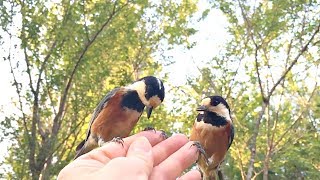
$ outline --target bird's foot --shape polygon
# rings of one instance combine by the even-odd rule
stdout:
[[[98,138],[98,146],[101,147],[106,143],[102,138]]]
[[[122,147],[124,147],[123,143],[124,145],[124,140],[120,137],[115,137],[109,142],[114,142],[122,145]]]
[[[164,130],[160,130],[161,132],[160,136],[164,139],[167,139],[168,137],[165,131]],[[153,127],[149,126],[147,127],[142,131],[150,131],[151,130],[155,132],[156,134],[156,129]]]
[[[207,164],[209,164],[209,159],[208,161],[207,155],[203,147],[200,143],[199,141],[196,141],[189,147],[196,146],[199,153],[199,157],[201,155],[203,155],[205,159]],[[198,161],[197,159],[196,164]]]
[[[168,136],[165,131],[161,129],[161,131],[160,129],[161,133],[160,135],[163,139],[167,139],[168,137]]]
[[[156,134],[156,131],[154,127],[148,126],[146,128],[145,127],[143,131],[148,131],[153,130]]]

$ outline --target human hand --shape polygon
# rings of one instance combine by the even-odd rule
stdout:
[[[81,156],[62,169],[58,176],[58,179],[130,179],[175,179],[180,176],[183,171],[190,166],[198,157],[198,152],[196,147],[192,146],[192,142],[189,142],[186,136],[181,134],[175,135],[163,141],[162,137],[160,136],[161,132],[159,130],[155,133],[152,131],[145,131],[123,139],[124,140],[123,147],[121,144],[114,142],[107,143],[103,146]],[[192,170],[180,177],[180,179],[201,179],[200,171]]]

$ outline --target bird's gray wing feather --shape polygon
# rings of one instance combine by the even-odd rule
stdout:
[[[228,149],[229,149],[233,141],[235,132],[234,127],[231,123],[231,133],[229,139],[229,144]]]

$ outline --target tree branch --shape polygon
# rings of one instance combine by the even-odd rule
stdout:
[[[83,5],[82,9],[83,7],[82,11],[83,10],[84,21],[84,25],[87,41],[89,41],[90,40],[89,35],[89,31],[86,19],[86,6],[85,8],[86,4],[86,1],[84,0],[82,0]]]
[[[44,61],[42,63],[39,71],[38,80],[37,79],[35,94],[37,94],[37,96],[38,96],[40,88],[41,81],[41,77],[44,70],[49,59],[50,58],[53,51],[56,46],[57,42],[57,40],[55,40],[50,48],[48,53],[44,59]],[[40,116],[37,120],[38,130],[40,135],[43,140],[48,136],[48,135],[49,134],[44,131],[42,126],[41,125]]]
[[[241,63],[245,55],[245,51],[246,53],[245,49],[247,49],[248,41],[249,43],[249,38],[246,38],[246,40],[244,44],[244,47],[242,48],[243,50],[241,56],[237,59],[239,59],[239,62],[234,75],[229,84],[229,88],[227,93],[226,98],[229,98],[231,93],[232,86],[234,85],[235,79],[237,75],[240,68]]]
[[[116,9],[116,7],[117,3],[114,3],[114,6],[112,11],[109,17],[96,33],[93,36],[85,45],[83,49],[80,53],[76,63],[70,75],[69,79],[62,95],[60,99],[60,103],[59,107],[58,112],[53,121],[52,132],[54,134],[56,134],[59,128],[58,125],[58,121],[61,121],[61,117],[64,110],[65,105],[67,98],[67,96],[71,87],[72,82],[75,74],[84,56],[87,51],[91,46],[98,36],[103,30],[111,21],[118,12],[124,8],[127,4],[126,4],[118,9]]]
[[[258,57],[258,46],[256,46],[255,49],[255,68],[257,73],[259,86],[260,92],[262,97],[262,101],[266,103],[267,101],[268,103],[269,99],[266,99],[264,94],[263,85],[262,87],[262,82],[259,70],[259,65],[257,55]]]
[[[271,151],[272,151],[274,147],[273,148],[274,142],[274,141],[276,129],[278,126],[277,126],[279,118],[279,112],[281,111],[280,107],[278,108],[277,109],[275,116],[276,116],[274,122],[272,129],[273,133],[271,139]],[[284,95],[284,90],[281,94],[280,99],[279,97],[279,102],[282,102],[282,99]],[[284,88],[284,81],[282,81],[281,86],[282,84],[282,88]]]
[[[257,172],[254,172],[254,177],[253,175],[252,179],[256,179],[258,175],[259,175],[264,171],[262,170],[261,170]]]
[[[285,131],[275,143],[274,142],[273,148],[276,148],[285,136],[286,136],[289,131],[293,129],[293,128],[299,120],[301,120],[304,113],[305,112],[301,112],[300,114],[293,122]],[[318,86],[316,82],[315,85],[315,86],[308,100],[308,103],[310,103],[312,98],[314,95],[317,89],[317,85]],[[308,109],[308,107],[305,108]]]
[[[69,131],[69,132],[60,142],[51,152],[48,156],[48,157],[53,155],[57,150],[61,148],[62,145],[66,142],[67,142],[67,141],[73,133],[75,133],[76,130],[83,125],[85,121],[84,120],[86,118],[82,118],[84,119],[80,120],[81,121],[77,124],[76,125],[74,128]]]
[[[27,118],[25,113],[24,113],[22,100],[21,95],[21,91],[19,85],[21,86],[21,83],[18,83],[17,79],[15,75],[14,70],[12,63],[11,56],[11,45],[9,48],[9,55],[7,59],[8,59],[10,67],[10,71],[12,75],[14,83],[12,84],[15,86],[18,97],[19,104],[19,108],[22,114],[23,127],[24,127],[28,141],[30,141],[31,138],[28,132],[30,132],[27,126]],[[11,43],[11,39],[10,37],[10,41]]]
[[[269,102],[271,96],[275,90],[282,80],[284,80],[288,73],[297,62],[300,57],[307,49],[309,45],[313,40],[315,36],[319,31],[320,23],[311,37],[305,45],[300,51],[288,68],[274,85],[268,93],[266,98],[263,94],[263,102],[262,109],[259,114],[259,118],[257,119],[253,135],[251,141],[251,149],[250,147],[251,155],[250,157],[248,171],[246,179],[248,180],[251,179],[253,170],[253,165],[255,160],[256,148],[256,139],[258,135],[259,131],[260,122],[263,116],[265,109],[267,106]],[[258,47],[254,40],[253,36],[251,33],[250,23],[247,18],[244,12],[244,10],[239,0],[238,2],[241,9],[242,15],[246,22],[248,26],[248,30],[251,37],[252,35],[252,40],[256,47],[256,50],[255,55],[257,55],[257,51]],[[259,82],[260,89],[261,91],[261,82]],[[257,58],[256,60],[256,65],[257,65]],[[256,70],[257,70],[257,66],[256,66]],[[259,73],[258,76],[259,78]]]
[[[35,159],[36,143],[37,143],[36,138],[36,125],[37,121],[39,118],[39,112],[38,114],[39,109],[38,94],[34,89],[33,84],[30,67],[30,63],[29,58],[27,54],[27,49],[25,45],[23,48],[25,59],[28,77],[29,79],[29,86],[31,91],[33,95],[32,117],[31,122],[31,128],[29,132],[26,133],[31,133],[28,145],[30,150],[29,155],[29,166],[31,171],[31,175],[35,180],[38,176],[37,171],[37,163]],[[23,20],[26,16],[25,13],[24,8],[26,8],[24,2],[21,6],[21,13]],[[23,25],[21,30],[22,38],[23,39],[27,40],[25,36],[25,25]]]
[[[28,58],[26,47],[22,48],[24,49],[25,62],[26,62],[27,71],[26,71],[28,75],[29,81],[29,86],[31,90],[31,91],[35,97],[36,94],[36,91],[34,89],[32,79],[30,67],[31,65],[30,66],[29,56]]]
[[[41,78],[43,72],[49,59],[50,58],[52,53],[53,53],[54,48],[56,47],[57,41],[58,40],[55,40],[50,48],[48,53],[44,59],[44,61],[42,63],[41,68],[40,68],[37,82],[36,87],[36,93],[38,93],[40,88]]]
[[[240,164],[240,168],[241,176],[242,179],[245,179],[246,175],[245,174],[244,166],[242,160],[242,155],[240,151],[241,148],[242,149],[244,149],[244,147],[240,147],[240,149],[239,149],[239,148],[236,149],[236,154],[237,152],[238,158],[239,158],[237,162]],[[235,143],[235,146],[234,147],[238,147],[238,143],[236,142],[238,141],[233,142]],[[243,145],[242,143],[241,145]]]
[[[259,113],[255,126],[253,134],[251,138],[250,145],[251,146],[250,149],[251,153],[249,163],[248,171],[246,179],[249,180],[251,179],[253,170],[253,165],[255,161],[256,149],[256,140],[258,136],[259,132],[260,123],[262,119],[266,109],[268,105],[269,104],[267,104],[263,102],[262,104],[262,108],[260,112]]]
[[[115,2],[112,10],[109,16],[106,20],[89,41],[85,43],[83,49],[76,55],[77,59],[75,64],[67,81],[66,87],[65,88],[62,93],[60,100],[58,111],[56,115],[53,120],[53,124],[51,130],[51,134],[50,138],[48,138],[40,148],[39,153],[37,157],[37,164],[38,170],[41,169],[48,159],[51,152],[50,150],[55,143],[60,127],[67,102],[67,98],[69,94],[74,77],[82,61],[84,56],[88,50],[95,41],[98,36],[105,28],[111,21],[117,13],[123,9],[127,4],[125,4],[117,9],[117,2]]]
[[[292,68],[297,62],[302,54],[306,51],[307,51],[309,45],[313,40],[318,33],[319,33],[320,27],[320,23],[319,23],[315,31],[312,35],[311,37],[307,42],[302,48],[298,54],[288,68],[282,75],[279,79],[274,85],[269,92],[267,98],[270,98],[273,93],[278,85],[279,85],[281,81],[285,79],[286,75],[289,73]]]
[[[254,37],[252,33],[252,28],[251,23],[248,19],[244,11],[243,5],[241,4],[239,0],[238,0],[239,8],[240,6],[242,16],[246,23],[248,33],[251,38],[252,42],[254,43],[255,49],[255,68],[258,75],[258,81],[261,94],[262,98],[262,107],[255,124],[255,127],[253,133],[249,142],[250,144],[250,150],[251,154],[250,156],[247,174],[246,179],[250,180],[253,174],[252,174],[254,170],[254,166],[256,151],[256,142],[257,136],[258,138],[260,124],[266,109],[268,107],[270,98],[266,98],[264,94],[264,92],[260,75],[259,68],[258,60],[257,55],[258,57],[258,51],[260,48],[255,41]]]

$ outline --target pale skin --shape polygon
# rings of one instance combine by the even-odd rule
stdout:
[[[181,176],[182,172],[193,164],[198,159],[198,151],[196,147],[191,145],[194,143],[188,139],[185,135],[179,134],[173,136],[163,141],[160,131],[144,131],[123,139],[124,141],[123,146],[116,142],[111,142],[86,154],[81,156],[62,169],[58,176],[58,180],[67,179],[115,179],[119,180],[126,179],[138,179],[140,180],[155,179],[159,180],[164,179],[172,180],[178,178],[184,180],[191,180],[202,179],[199,170],[192,170]]]

